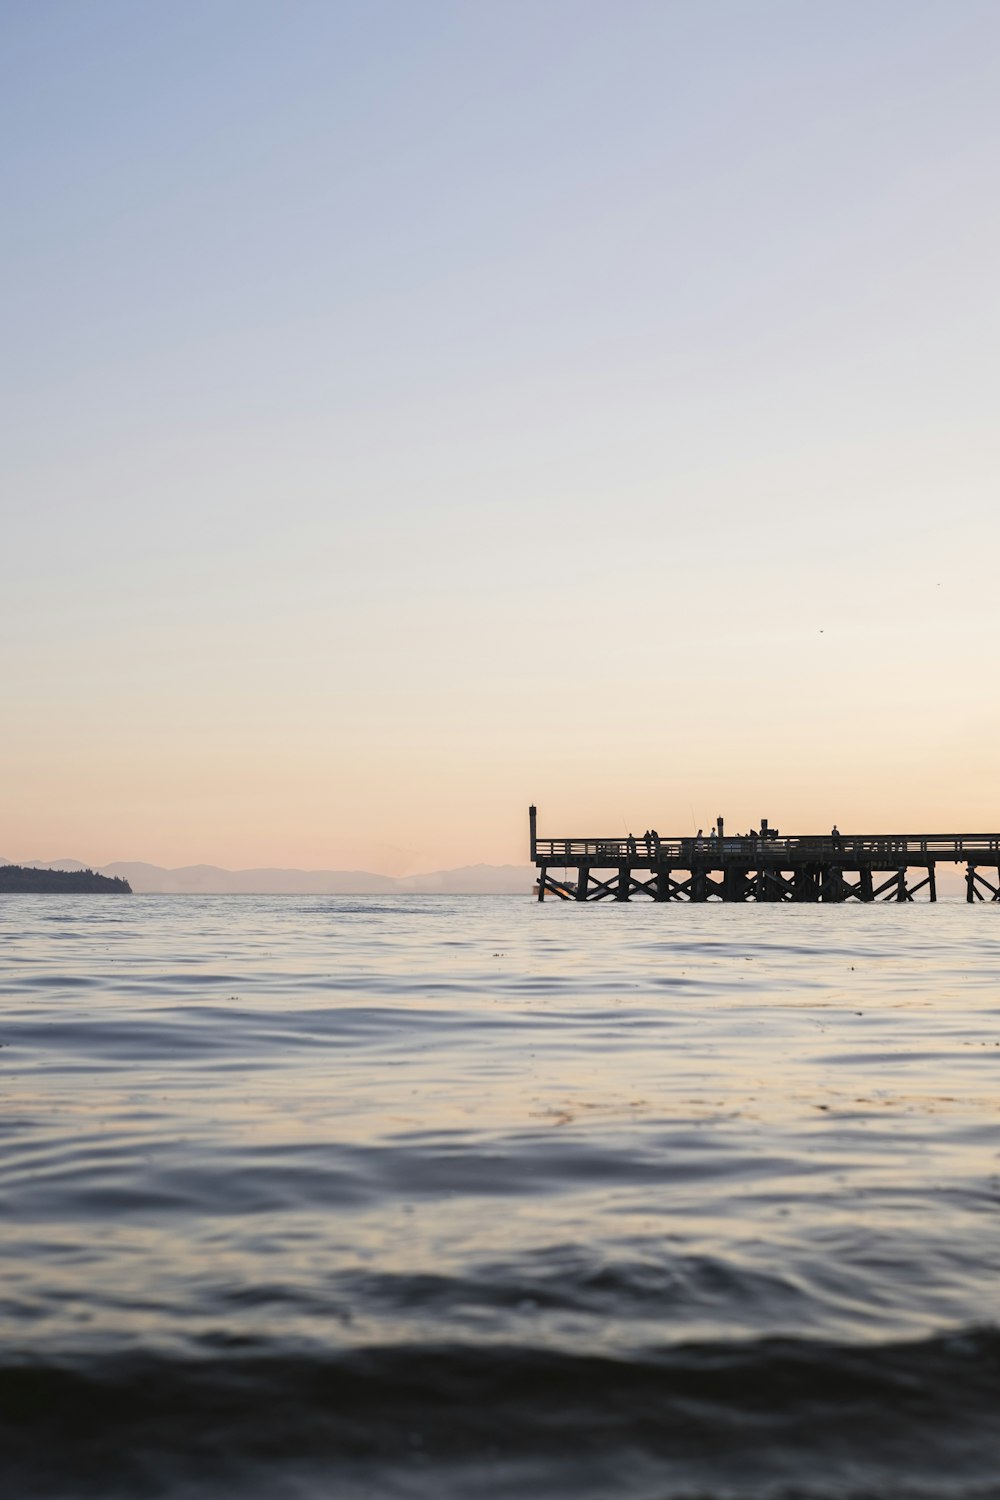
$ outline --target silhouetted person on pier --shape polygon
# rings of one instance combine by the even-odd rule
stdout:
[[[635,838],[633,835],[629,834],[627,838],[627,848],[629,857],[634,859],[637,854],[637,847]]]
[[[660,836],[655,828],[650,830],[650,836],[653,847],[653,851],[657,859],[659,858],[660,850]]]
[[[652,837],[651,830],[647,829],[644,834],[643,839],[646,850],[647,858],[652,859]]]
[[[831,841],[835,852],[841,852],[843,845],[842,837],[837,826],[835,824],[831,831]]]

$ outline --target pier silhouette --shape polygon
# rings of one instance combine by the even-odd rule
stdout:
[[[936,866],[940,863],[965,864],[966,900],[1000,902],[1000,834],[848,834],[834,827],[828,835],[781,836],[765,822],[748,835],[728,834],[721,818],[709,833],[690,837],[661,836],[652,829],[640,836],[539,838],[537,834],[537,809],[529,808],[530,856],[538,871],[536,896],[579,901],[629,901],[633,896],[658,901],[778,902],[911,901],[921,892],[932,902],[937,900]]]

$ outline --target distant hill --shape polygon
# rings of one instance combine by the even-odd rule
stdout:
[[[71,893],[133,894],[128,880],[112,877],[84,868],[68,870],[5,864],[0,866],[0,893],[28,893],[32,894]]]
[[[94,873],[94,867],[83,862],[70,859],[48,860],[21,859],[11,860],[0,856],[0,869],[6,869],[19,868],[25,870],[81,871],[88,870]]]
[[[391,877],[360,870],[309,870],[269,867],[235,870],[208,865],[167,868],[144,862],[119,861],[100,867],[102,875],[124,879],[137,894],[155,893],[172,894],[530,894],[535,877],[533,866],[480,864],[407,877]],[[62,859],[58,861],[31,861],[31,867],[65,871],[80,871],[84,868],[78,860]]]
[[[394,892],[399,885],[393,878],[362,871],[314,871],[264,867],[234,871],[209,865],[166,868],[142,862],[116,862],[102,867],[106,873],[126,877],[138,893],[219,894],[347,894]]]

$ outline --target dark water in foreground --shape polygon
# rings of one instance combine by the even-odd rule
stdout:
[[[508,898],[7,897],[0,900],[0,1478],[4,1495],[351,1500],[361,1497],[727,1497],[1000,1496],[1000,907],[572,907]]]

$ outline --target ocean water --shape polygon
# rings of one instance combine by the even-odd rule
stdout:
[[[8,1496],[332,1500],[391,1497],[547,1497],[708,1500],[712,1497],[1000,1497],[1000,906],[571,906],[513,898],[17,897],[0,897],[0,1488]]]

